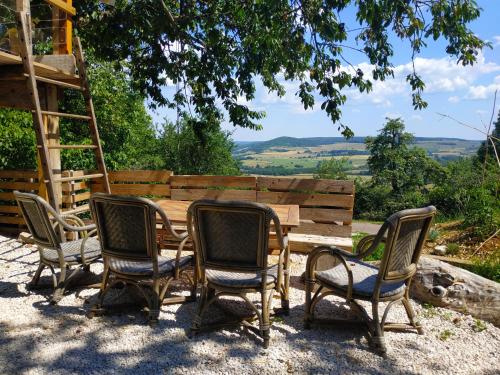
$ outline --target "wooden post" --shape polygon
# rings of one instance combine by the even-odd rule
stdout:
[[[53,41],[53,55],[72,54],[72,23],[68,14],[56,7],[53,7],[52,15]],[[46,116],[47,120],[47,125],[46,129],[48,136],[48,146],[60,146],[60,130],[59,117],[53,116]],[[55,179],[60,178],[62,169],[61,162],[61,154],[60,149],[49,149],[49,155],[50,165]],[[59,112],[58,105],[59,89],[53,85],[48,85],[47,92],[47,111]],[[55,184],[54,189],[57,205],[62,206],[62,184]],[[64,0],[64,2],[71,6],[73,0]]]
[[[30,7],[29,4],[29,0],[16,0],[16,11],[29,11]]]

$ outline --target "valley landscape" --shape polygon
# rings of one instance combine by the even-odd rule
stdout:
[[[369,176],[367,161],[369,155],[365,145],[365,137],[354,137],[348,140],[342,137],[322,137],[304,138],[280,137],[266,141],[244,142],[235,142],[236,146],[233,152],[234,157],[240,162],[240,170],[245,174],[290,176],[297,175],[302,177],[313,176],[320,162],[334,157],[339,158],[344,157],[348,159],[350,168],[347,172],[349,176],[355,177],[360,176]],[[443,163],[466,156],[470,156],[476,153],[481,141],[438,137],[434,138],[422,137],[415,137],[413,146],[423,148],[433,158]]]

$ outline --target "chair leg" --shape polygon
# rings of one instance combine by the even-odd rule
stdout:
[[[306,329],[310,329],[311,327],[312,317],[313,319],[311,308],[312,299],[311,299],[314,286],[315,283],[311,281],[307,280],[305,282],[305,307],[304,324],[304,328]]]
[[[263,347],[268,349],[270,338],[270,303],[264,290],[261,294],[262,311],[260,325],[260,330],[262,335],[263,341]],[[273,294],[273,291],[270,291],[271,295]]]
[[[33,287],[37,285],[38,285],[39,280],[43,271],[45,267],[45,264],[41,263],[40,263],[35,274],[32,279],[29,285],[29,287]]]
[[[197,311],[193,319],[192,325],[191,328],[191,334],[193,334],[199,331],[201,327],[202,317],[205,307],[205,305],[207,302],[209,290],[208,286],[205,284],[201,286],[200,296],[197,308]]]
[[[66,276],[67,268],[68,267],[65,266],[61,267],[61,270],[59,278],[57,285],[56,290],[55,290],[50,302],[52,304],[57,304],[62,298],[65,291],[66,285]]]
[[[289,315],[289,297],[290,275],[290,261],[288,251],[286,254],[285,252],[284,267],[283,273],[284,275],[284,290],[282,294],[281,306],[285,315]]]
[[[160,310],[160,281],[158,280],[154,280],[152,291],[153,291],[153,297],[150,304],[149,308],[150,308],[148,320],[149,320],[149,324],[152,326],[156,325],[158,322]]]
[[[110,272],[109,271],[109,267],[105,258],[104,263],[104,265],[103,276],[99,293],[97,297],[98,298],[98,302],[92,307],[90,312],[87,315],[88,318],[92,318],[95,314],[101,315],[104,311],[102,306],[103,306],[104,297],[107,291],[107,285],[109,281]]]
[[[372,302],[372,315],[373,313],[371,343],[374,349],[382,354],[385,354],[387,350],[385,342],[383,328],[380,323],[379,313],[378,306],[378,302]]]
[[[421,335],[423,334],[423,328],[421,324],[417,323],[415,319],[416,315],[412,306],[409,300],[406,295],[405,296],[402,300],[404,306],[410,322],[411,326],[412,326],[416,329],[418,334]]]

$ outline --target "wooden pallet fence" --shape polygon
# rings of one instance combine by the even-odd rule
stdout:
[[[231,200],[256,201],[256,178],[249,176],[207,176],[185,175],[171,176],[170,180],[171,194],[171,199],[176,200],[187,200],[208,199]]]
[[[73,180],[62,183],[62,212],[64,213],[81,214],[89,211],[89,206],[88,201],[91,194],[91,185],[90,180]],[[62,177],[82,177],[97,172],[92,172],[81,170],[62,171]]]
[[[326,236],[332,238],[332,242],[348,250],[352,245],[351,237],[352,231],[352,221],[354,198],[354,181],[287,178],[257,177],[257,202],[272,204],[296,204],[300,206],[300,226],[291,230],[290,240],[293,251],[310,251],[311,244],[319,240],[324,241]],[[342,239],[348,239],[344,245]]]
[[[21,215],[13,193],[16,190],[26,192],[37,193],[39,188],[37,172],[32,170],[0,170],[0,231],[7,232],[18,232],[24,224],[24,221]]]
[[[111,193],[123,195],[142,196],[153,198],[170,198],[171,196],[169,181],[171,176],[173,173],[171,171],[163,170],[129,170],[125,171],[117,171],[109,172],[108,176],[111,188]],[[91,188],[91,192],[100,192],[104,191],[102,184],[96,183],[92,183]]]

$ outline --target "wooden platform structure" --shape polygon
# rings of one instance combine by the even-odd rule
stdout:
[[[31,111],[36,137],[38,156],[38,194],[44,197],[58,212],[62,206],[62,183],[94,179],[98,179],[105,191],[109,192],[109,183],[86,72],[85,62],[80,40],[72,37],[72,23],[71,18],[76,12],[71,0],[44,0],[52,10],[52,55],[34,56],[33,51],[30,5],[28,0],[16,0],[15,16],[16,20],[15,33],[8,34],[11,51],[0,51],[0,107],[4,107]],[[61,149],[91,149],[95,156],[97,171],[91,174],[62,175],[61,166]],[[86,123],[89,128],[92,143],[83,145],[61,145],[59,118],[68,118],[75,121]],[[63,113],[58,110],[58,99],[62,90],[75,90],[80,92],[85,103],[86,113],[82,114]]]

